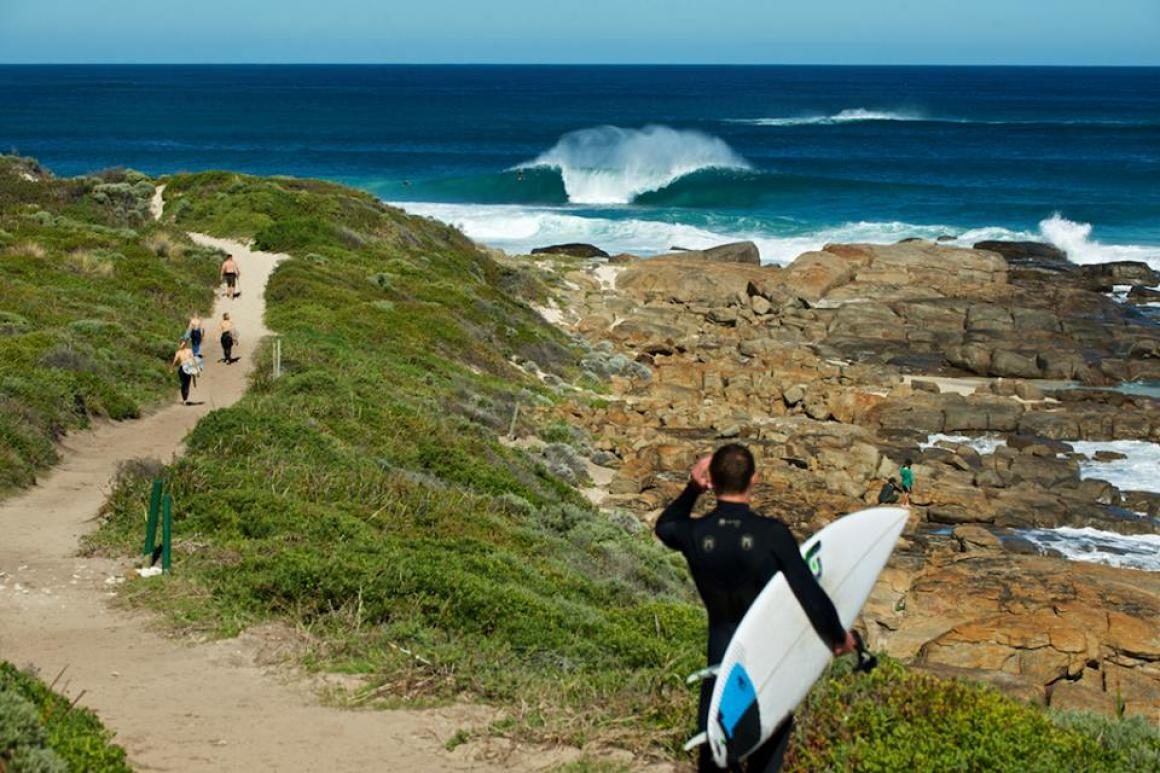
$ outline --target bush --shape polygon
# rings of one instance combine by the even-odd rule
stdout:
[[[217,275],[217,261],[205,258],[216,253],[192,246],[187,237],[141,221],[141,231],[125,229],[126,215],[115,210],[121,204],[146,202],[152,194],[152,183],[129,171],[113,170],[96,179],[60,180],[45,176],[33,185],[19,176],[30,167],[0,156],[0,227],[14,238],[0,262],[0,283],[4,296],[0,322],[0,492],[32,482],[38,470],[56,459],[51,445],[69,430],[85,426],[91,417],[125,418],[139,415],[142,407],[175,388],[167,364],[190,309],[210,307]],[[158,261],[159,251],[169,257]]]
[[[791,771],[853,770],[866,771],[1022,770],[1031,771],[1136,771],[1150,769],[1135,764],[1149,756],[1156,766],[1157,732],[1133,735],[1134,729],[1115,737],[1079,729],[1076,722],[1056,724],[1045,710],[1007,698],[992,687],[952,680],[943,681],[921,672],[907,670],[896,660],[884,658],[878,669],[868,675],[850,673],[849,663],[841,663],[810,695],[799,715],[785,770]]]
[[[10,664],[0,660],[0,770],[5,760],[13,773],[33,772],[56,773],[70,770],[91,773],[130,773],[124,750],[111,743],[112,735],[89,710],[73,706],[34,677],[20,672]]]

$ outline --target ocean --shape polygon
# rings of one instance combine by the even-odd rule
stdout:
[[[985,238],[1040,239],[1064,247],[1077,262],[1138,258],[1160,268],[1160,68],[477,66],[4,66],[0,68],[0,148],[35,157],[59,174],[70,175],[123,165],[154,174],[215,168],[325,178],[358,186],[409,210],[455,223],[474,239],[515,252],[558,242],[590,242],[609,251],[648,254],[752,238],[768,263],[781,263],[830,241],[890,242],[910,236],[954,236],[961,245]]]

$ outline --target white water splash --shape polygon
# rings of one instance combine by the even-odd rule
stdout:
[[[1040,529],[1020,530],[1019,534],[1041,548],[1054,548],[1070,560],[1103,564],[1155,572],[1160,570],[1160,535],[1139,535],[1129,536],[1088,527],[1081,528],[1061,527],[1054,529]]]
[[[749,163],[720,139],[700,132],[653,125],[638,129],[629,129],[613,126],[592,127],[563,135],[554,147],[519,168],[552,167],[560,172],[570,202],[583,204],[627,204],[640,194],[658,190],[691,173],[708,169],[749,169]]]
[[[1075,450],[1090,458],[1080,463],[1080,477],[1105,480],[1122,490],[1160,493],[1160,444],[1138,440],[1119,440],[1115,441],[1069,441]],[[1110,451],[1123,454],[1125,458],[1105,462],[1095,461],[1093,457],[1099,451]]]
[[[968,446],[981,455],[993,454],[998,448],[1007,446],[1005,438],[995,435],[982,435],[978,436],[954,435],[936,433],[928,436],[926,441],[918,445],[921,450],[936,446],[939,442],[946,442],[951,444]]]

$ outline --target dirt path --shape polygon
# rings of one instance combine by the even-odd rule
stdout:
[[[204,347],[207,369],[193,395],[196,405],[180,406],[175,377],[172,405],[138,421],[102,425],[93,431],[70,435],[64,443],[62,462],[29,491],[0,505],[0,656],[22,666],[35,666],[48,681],[64,670],[57,687],[97,711],[128,751],[135,768],[145,770],[319,770],[480,771],[542,768],[568,759],[551,753],[530,763],[510,758],[487,762],[502,750],[494,744],[468,744],[449,754],[442,746],[458,729],[488,722],[492,712],[484,708],[454,707],[430,711],[348,711],[321,706],[305,684],[289,682],[261,664],[263,651],[276,642],[253,633],[227,642],[195,643],[168,638],[151,628],[151,617],[111,607],[108,602],[127,565],[75,557],[78,538],[91,529],[119,460],[148,456],[170,460],[195,422],[209,411],[236,402],[244,392],[254,343],[267,333],[262,323],[264,285],[280,256],[252,251],[240,244],[196,235],[197,242],[218,246],[234,254],[241,267],[241,298],[217,300],[212,319],[229,310],[240,332],[239,363],[222,365],[213,322]],[[160,214],[160,191],[153,210]]]

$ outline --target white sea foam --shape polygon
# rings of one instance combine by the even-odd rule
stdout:
[[[857,221],[800,234],[778,235],[756,228],[703,227],[644,218],[608,218],[586,215],[577,207],[540,207],[521,205],[486,205],[415,202],[398,202],[394,204],[415,214],[433,217],[458,227],[473,240],[515,253],[526,252],[535,247],[564,242],[592,243],[612,253],[625,252],[641,255],[666,253],[672,245],[695,249],[740,240],[755,241],[765,264],[787,265],[804,252],[820,249],[828,243],[869,243],[890,244],[909,237],[930,238],[958,234],[948,245],[966,247],[983,240],[1047,240],[1046,233],[1012,231],[998,226],[963,231],[947,224],[921,225],[895,221]],[[1160,247],[1102,245],[1090,242],[1078,245],[1088,259],[1102,254],[1106,260],[1145,260],[1160,271]],[[1059,230],[1067,232],[1066,219],[1052,217],[1040,224],[1059,224]],[[1076,243],[1056,245],[1075,248]]]
[[[1088,223],[1079,223],[1066,219],[1057,212],[1050,217],[1040,222],[1039,227],[1042,238],[1066,252],[1070,261],[1079,264],[1091,264],[1118,261],[1141,261],[1149,264],[1153,269],[1160,270],[1160,247],[1149,247],[1134,245],[1106,245],[1091,239],[1092,225]]]
[[[831,114],[817,114],[780,117],[739,118],[724,119],[726,123],[735,123],[773,127],[820,125],[836,125],[860,122],[883,121],[921,122],[956,124],[967,124],[997,126],[1008,125],[1041,126],[1067,126],[1076,125],[1099,126],[1148,126],[1149,122],[1093,119],[1062,120],[1058,119],[1011,119],[981,120],[958,117],[940,117],[930,116],[917,111],[850,108]]]
[[[1121,454],[1126,458],[1104,462],[1092,460],[1080,462],[1080,478],[1096,478],[1107,481],[1122,490],[1144,491],[1160,493],[1160,444],[1138,440],[1118,440],[1114,441],[1069,441],[1076,451],[1092,458],[1097,451],[1111,451]]]
[[[943,441],[950,443],[969,446],[982,455],[991,454],[998,448],[1006,446],[1005,438],[995,435],[988,435],[972,436],[937,433],[929,435],[926,441],[919,444],[919,448],[924,449],[932,447]]]
[[[1160,571],[1160,535],[1138,535],[1128,536],[1087,527],[1082,528],[1062,527],[1055,529],[1039,529],[1023,530],[1018,533],[1041,548],[1054,548],[1071,560],[1106,564],[1113,566],[1133,568],[1149,571]]]
[[[764,264],[786,265],[803,252],[819,249],[827,243],[891,243],[910,236],[933,238],[954,230],[943,226],[922,226],[899,222],[852,222],[799,235],[778,236],[752,229],[716,229],[642,218],[613,219],[579,214],[577,208],[535,207],[520,205],[474,205],[416,202],[394,202],[396,206],[418,215],[432,217],[457,227],[473,240],[514,253],[525,253],[536,247],[557,243],[578,242],[594,244],[611,253],[626,252],[644,256],[664,253],[674,246],[697,249],[739,240],[752,240],[758,247]],[[975,232],[982,238],[991,238],[992,230]]]
[[[774,117],[743,119],[728,119],[732,123],[741,123],[759,126],[769,126],[774,127],[812,125],[828,125],[875,121],[923,121],[928,119],[918,113],[897,111],[886,111],[852,107],[830,115],[813,115],[790,117]]]
[[[720,139],[697,131],[679,130],[664,126],[652,125],[639,129],[604,126],[573,131],[561,137],[555,146],[518,168],[546,167],[560,171],[570,202],[581,204],[626,204],[642,193],[658,190],[691,173],[707,169],[749,169],[749,163]]]

